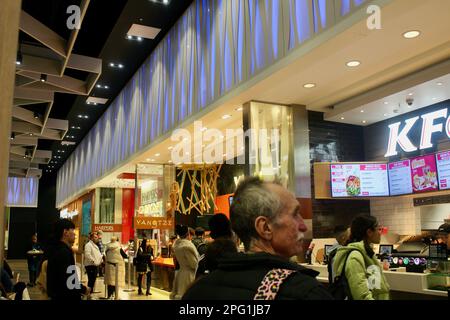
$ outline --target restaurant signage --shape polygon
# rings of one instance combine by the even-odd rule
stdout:
[[[120,224],[94,224],[93,227],[93,231],[112,232],[122,232],[122,225]]]
[[[135,229],[173,229],[174,227],[173,223],[174,225],[173,219],[168,219],[164,217],[135,217],[134,220],[135,223],[134,226]]]
[[[443,129],[450,139],[450,117],[448,117],[448,109],[444,108],[439,110],[405,120],[405,126],[400,130],[401,121],[389,125],[389,140],[387,150],[385,157],[395,156],[398,154],[397,149],[398,144],[402,150],[406,152],[414,152],[414,151],[427,149],[433,147],[432,139],[433,133],[442,133]],[[422,125],[420,140],[415,142],[411,141],[408,134],[414,126],[415,127],[420,117]]]

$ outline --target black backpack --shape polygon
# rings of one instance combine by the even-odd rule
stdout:
[[[328,289],[331,295],[337,300],[353,300],[351,295],[351,291],[345,273],[346,266],[348,258],[351,252],[357,249],[353,249],[348,252],[345,259],[341,274],[335,277],[329,285]],[[332,261],[330,254],[330,265]],[[330,266],[328,269],[330,273]]]

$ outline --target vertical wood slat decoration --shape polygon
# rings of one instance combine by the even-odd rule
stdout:
[[[193,164],[191,165],[182,165],[177,176],[181,176],[181,181],[180,186],[174,189],[178,191],[177,204],[177,210],[183,214],[191,214],[191,211],[195,209],[201,214],[207,214],[212,208],[210,203],[214,203],[214,209],[216,209],[215,200],[217,193],[217,179],[221,176],[219,175],[222,165]],[[189,184],[190,190],[190,195],[183,199],[183,193],[187,184]],[[184,200],[187,200],[188,205],[186,208]]]
[[[197,0],[187,10],[136,73],[58,172],[57,185],[57,208],[80,195],[93,183],[124,163],[139,151],[150,146],[156,139],[178,127],[182,123],[212,104],[218,99],[292,52],[313,36],[334,25],[336,21],[353,12],[366,0]]]

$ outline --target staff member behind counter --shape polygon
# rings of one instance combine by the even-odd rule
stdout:
[[[449,235],[450,231],[450,224],[448,223],[443,223],[438,229],[436,237],[436,242],[439,244],[446,244],[447,248],[447,253],[449,253],[450,251],[450,239]]]

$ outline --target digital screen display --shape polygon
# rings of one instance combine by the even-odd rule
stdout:
[[[369,163],[360,163],[358,164],[334,164],[330,165],[332,197],[366,197],[389,196],[389,191],[387,167],[386,163],[373,164]]]
[[[450,151],[444,151],[446,152],[441,152],[436,154],[436,163],[439,181],[439,189],[442,190],[450,189]]]
[[[438,190],[437,173],[435,155],[428,155],[411,159],[411,173],[413,189],[413,193],[419,193],[423,192],[436,191]]]
[[[393,250],[393,245],[380,245],[379,248],[379,254],[382,255],[391,255]]]
[[[389,185],[390,195],[394,196],[397,195],[411,194],[413,192],[412,181],[411,173],[410,160],[402,160],[404,161],[393,162],[388,164]]]

